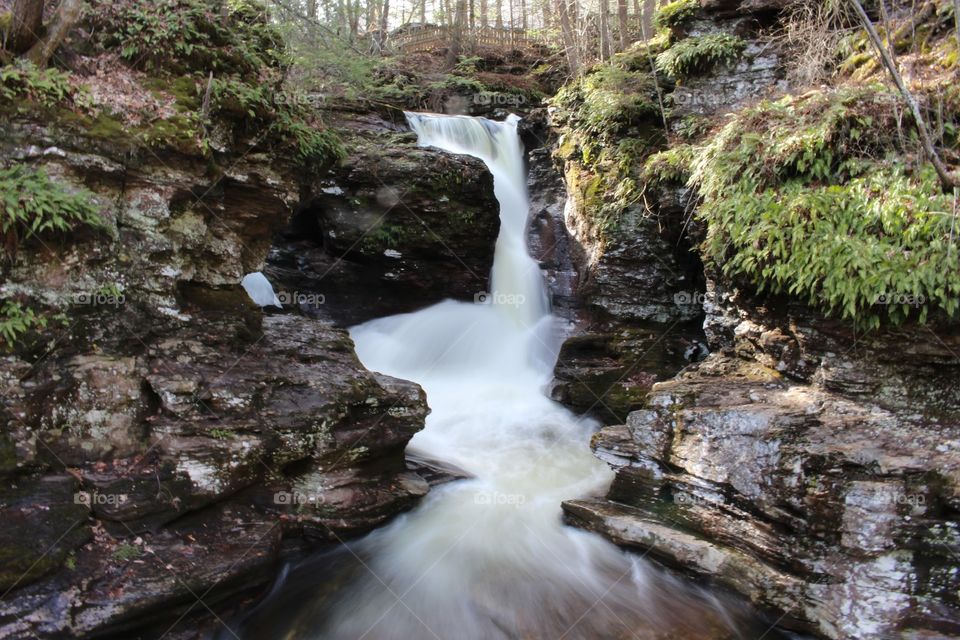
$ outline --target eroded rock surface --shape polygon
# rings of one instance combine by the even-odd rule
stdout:
[[[0,638],[83,637],[133,633],[146,625],[167,625],[173,637],[209,620],[225,597],[263,587],[274,575],[283,540],[334,542],[366,532],[417,502],[429,486],[404,460],[405,443],[422,427],[428,408],[418,385],[369,372],[359,363],[347,332],[323,314],[302,315],[300,300],[285,300],[285,310],[267,313],[254,306],[239,285],[242,275],[262,268],[273,239],[322,176],[305,175],[275,158],[226,151],[211,160],[143,149],[129,154],[23,121],[4,130],[0,152],[43,170],[69,189],[91,189],[106,223],[103,231],[84,231],[67,238],[37,238],[24,243],[6,269],[0,291],[43,313],[51,321],[22,336],[16,351],[0,360],[0,479],[1,559]],[[382,176],[402,190],[398,176],[433,155],[411,146],[391,161],[396,173]],[[349,173],[377,173],[368,154]],[[453,158],[446,179],[468,162]],[[470,165],[482,189],[490,180]],[[367,180],[350,197],[373,185]]]

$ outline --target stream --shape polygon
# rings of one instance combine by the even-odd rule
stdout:
[[[753,612],[737,601],[677,577],[595,535],[562,524],[560,504],[563,499],[603,494],[614,474],[590,453],[589,440],[598,425],[563,408],[545,395],[564,333],[561,321],[550,313],[547,291],[537,263],[529,254],[526,243],[528,207],[523,152],[514,115],[502,123],[474,117],[406,114],[422,145],[479,158],[492,170],[501,219],[490,289],[473,303],[446,301],[416,312],[369,321],[350,330],[359,356],[366,368],[417,382],[425,389],[431,411],[424,429],[413,438],[408,451],[461,468],[471,478],[436,486],[417,508],[365,537],[287,567],[268,596],[239,623],[238,633],[245,639],[448,640],[650,638],[780,638]]]

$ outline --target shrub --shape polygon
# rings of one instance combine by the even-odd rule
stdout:
[[[892,122],[891,95],[874,86],[845,91],[813,94],[764,103],[742,112],[705,145],[696,149],[691,182],[698,187],[703,200],[697,215],[707,222],[708,232],[702,247],[705,258],[729,276],[751,284],[757,291],[793,295],[827,312],[855,320],[863,327],[876,328],[885,320],[897,324],[915,315],[923,323],[932,307],[954,316],[960,299],[960,249],[952,215],[953,197],[943,194],[933,169],[925,164],[911,172],[902,165],[903,150],[895,156],[896,129]]]
[[[339,139],[334,132],[327,130],[321,130],[302,120],[291,117],[288,113],[281,112],[272,126],[272,131],[283,142],[293,148],[298,161],[309,168],[317,168],[330,162],[340,161],[345,156],[345,151]]]
[[[690,37],[678,42],[656,57],[656,63],[659,70],[678,80],[686,79],[695,75],[705,73],[722,64],[731,64],[737,61],[745,48],[745,42],[737,36],[726,34],[710,34],[705,36]]]
[[[664,30],[674,28],[680,26],[689,21],[694,17],[699,7],[699,0],[676,0],[665,5],[658,9],[654,15],[654,25],[657,30]]]
[[[52,231],[67,232],[81,224],[100,228],[103,223],[88,191],[72,193],[49,178],[43,170],[34,170],[24,164],[16,164],[0,170],[0,230],[3,234],[8,253],[13,254],[20,243],[36,234]]]

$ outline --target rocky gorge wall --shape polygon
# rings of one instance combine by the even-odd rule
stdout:
[[[447,288],[465,297],[483,289],[474,279],[487,270],[498,225],[489,175],[480,162],[421,149],[388,122],[343,124],[346,135],[365,136],[366,144],[327,174],[307,174],[288,162],[240,147],[222,150],[212,171],[209,159],[168,150],[130,154],[25,118],[4,129],[0,154],[42,170],[69,190],[89,189],[106,226],[68,239],[39,237],[26,241],[6,266],[2,290],[55,319],[23,336],[17,350],[1,359],[3,428],[0,432],[1,499],[0,638],[102,636],[158,625],[172,637],[195,637],[213,623],[226,598],[255,593],[274,577],[281,556],[310,543],[337,542],[370,530],[416,502],[441,475],[434,467],[406,463],[403,449],[429,412],[419,386],[370,372],[359,363],[344,326],[370,316],[422,306],[445,297]],[[266,313],[252,304],[239,284],[244,274],[261,269],[271,253],[268,271],[285,308]],[[382,292],[363,303],[356,297],[366,289]],[[462,218],[446,216],[451,205]]]
[[[568,522],[594,531],[677,570],[744,595],[784,627],[827,638],[893,638],[952,637],[960,632],[957,560],[960,445],[960,333],[954,324],[913,325],[864,334],[850,322],[832,319],[786,297],[756,295],[709,267],[701,274],[677,266],[677,236],[696,248],[706,232],[696,218],[697,199],[686,186],[647,182],[643,201],[628,207],[615,228],[596,233],[600,203],[583,195],[598,171],[564,149],[562,136],[556,143],[569,194],[565,215],[573,236],[584,248],[579,265],[583,297],[602,319],[565,343],[558,365],[556,397],[575,408],[588,408],[607,424],[593,437],[594,452],[617,472],[606,497],[571,500],[562,505]],[[758,99],[784,92],[783,70],[775,49],[751,37],[750,23],[768,24],[781,5],[766,3],[704,3],[684,33],[726,32],[743,37],[746,43],[739,61],[666,88],[674,128],[693,116],[707,123]],[[650,358],[691,315],[702,330],[703,350],[684,357]],[[611,348],[652,321],[652,336],[639,351]],[[562,119],[557,125],[561,136],[570,131]]]

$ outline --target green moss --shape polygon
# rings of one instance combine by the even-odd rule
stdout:
[[[85,128],[85,133],[90,137],[112,142],[117,142],[128,144],[133,140],[123,122],[117,118],[106,112],[101,112],[94,117]]]
[[[699,0],[676,0],[659,8],[654,15],[654,26],[659,30],[664,30],[678,27],[691,20],[699,9]]]
[[[731,277],[760,291],[796,296],[814,306],[874,329],[884,320],[896,324],[912,317],[924,322],[930,310],[938,309],[953,317],[960,300],[960,249],[952,218],[953,197],[944,194],[932,168],[926,165],[912,171],[903,166],[890,103],[894,98],[881,87],[873,86],[841,91],[819,92],[760,104],[741,113],[695,153],[692,181],[704,199],[697,215],[709,225],[703,248],[704,257]]]
[[[739,59],[745,47],[745,42],[737,36],[723,33],[686,38],[674,44],[656,58],[656,65],[659,70],[678,80],[682,80],[697,75],[706,73],[718,66],[732,64]]]
[[[111,556],[114,560],[123,561],[132,560],[141,557],[141,550],[136,545],[129,543],[122,543],[116,547]]]
[[[617,227],[625,210],[640,199],[637,180],[644,158],[663,143],[662,121],[648,57],[647,70],[631,70],[621,60],[614,64],[597,66],[583,77],[564,87],[554,99],[556,121],[561,125],[563,133],[556,154],[568,162],[568,180],[577,185],[573,190],[601,237]]]
[[[668,184],[683,185],[689,180],[691,171],[691,164],[693,160],[693,147],[689,145],[678,145],[649,156],[644,164],[643,177],[646,183],[655,186]]]
[[[570,129],[578,129],[607,141],[631,125],[643,119],[659,115],[654,81],[648,71],[633,71],[614,65],[599,65],[586,73],[583,77],[567,85],[558,92],[553,102],[559,111],[558,117],[570,125]]]

